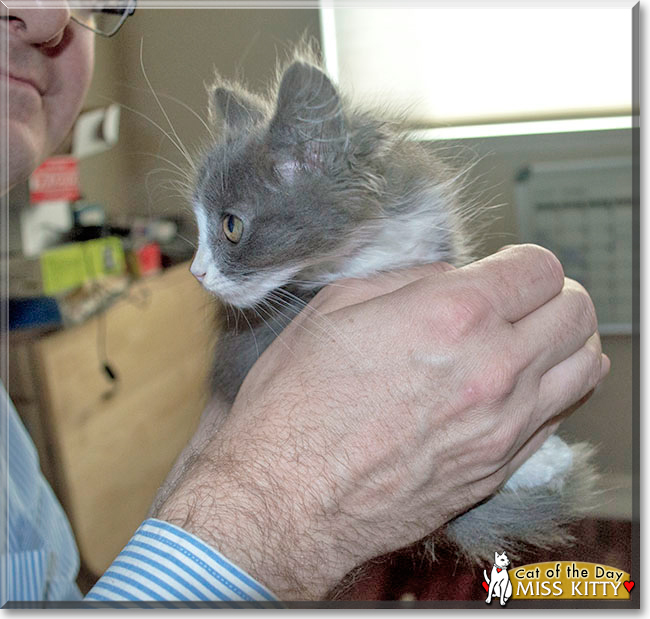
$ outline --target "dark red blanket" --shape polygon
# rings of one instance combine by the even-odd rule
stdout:
[[[492,565],[474,566],[458,560],[451,552],[443,550],[437,553],[436,563],[425,560],[415,549],[406,549],[368,564],[363,574],[355,583],[336,595],[336,599],[355,600],[390,600],[411,599],[427,601],[440,600],[481,600],[485,598],[485,592],[481,585],[484,567],[489,570]],[[632,540],[632,527],[630,522],[610,520],[592,520],[583,521],[572,528],[576,541],[572,546],[549,551],[537,551],[528,553],[512,566],[539,562],[568,560],[598,563],[631,572]]]

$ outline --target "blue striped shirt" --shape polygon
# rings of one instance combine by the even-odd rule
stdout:
[[[180,528],[157,519],[148,519],[138,529],[127,545],[110,567],[89,593],[86,600],[99,601],[132,601],[151,600],[158,601],[181,600],[204,601],[261,601],[272,602],[277,600],[268,590],[212,547]]]
[[[2,444],[0,459],[0,481],[2,492],[0,502],[0,524],[5,535],[0,537],[0,607],[8,601],[81,601],[81,594],[75,583],[79,565],[78,551],[70,525],[55,495],[40,471],[37,452],[4,389],[0,383],[0,437]],[[157,519],[148,519],[138,529],[127,545],[89,593],[86,600],[94,602],[111,601],[223,601],[273,602],[278,601],[271,592],[209,545],[180,528]]]
[[[40,471],[36,449],[20,420],[3,386],[0,383],[0,439],[2,443],[0,458],[0,486],[2,491],[0,501],[0,523],[2,527],[0,537],[0,601],[2,605],[7,601],[68,600],[81,600],[81,594],[75,583],[79,565],[78,551],[68,520],[51,488]]]

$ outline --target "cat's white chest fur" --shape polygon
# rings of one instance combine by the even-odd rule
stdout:
[[[340,270],[331,279],[364,277],[379,272],[449,259],[448,248],[432,243],[432,239],[441,236],[441,232],[448,233],[450,225],[447,212],[442,208],[432,206],[441,203],[442,199],[436,191],[429,191],[421,197],[420,208],[413,209],[402,217],[394,217],[390,219],[380,219],[367,223],[368,229],[367,237],[372,239],[371,243],[363,246],[350,257],[345,259]]]

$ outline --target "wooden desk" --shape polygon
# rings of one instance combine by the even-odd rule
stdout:
[[[145,517],[153,497],[177,455],[192,434],[207,395],[206,374],[214,341],[213,299],[196,283],[185,263],[133,285],[130,295],[104,312],[107,356],[120,379],[112,395],[106,398],[112,387],[101,367],[98,352],[99,318],[95,318],[82,325],[36,338],[14,337],[10,344],[9,392],[38,448],[42,468],[59,497],[71,521],[85,566],[97,575],[103,573]]]

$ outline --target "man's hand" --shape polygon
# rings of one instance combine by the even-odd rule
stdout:
[[[284,599],[321,599],[349,570],[368,559],[413,543],[494,492],[557,427],[561,412],[587,395],[609,371],[609,360],[602,354],[594,309],[589,296],[578,283],[564,278],[561,266],[552,253],[534,246],[517,246],[460,269],[438,264],[365,280],[346,280],[323,290],[266,351],[250,371],[227,418],[219,424],[206,412],[192,453],[171,482],[153,516],[180,525],[216,547]],[[218,425],[219,431],[211,435],[205,431]]]

